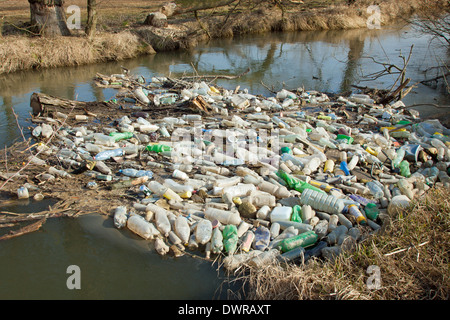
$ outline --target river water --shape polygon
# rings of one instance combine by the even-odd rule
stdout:
[[[91,81],[97,72],[106,75],[121,72],[124,65],[131,73],[143,75],[147,80],[154,76],[173,76],[203,74],[238,75],[250,67],[250,72],[236,80],[217,80],[217,85],[230,89],[240,86],[251,93],[269,96],[282,88],[291,89],[302,87],[308,90],[337,93],[355,90],[352,85],[386,89],[394,83],[396,74],[366,82],[368,75],[381,70],[382,66],[372,61],[387,62],[402,66],[400,55],[408,56],[411,46],[415,47],[406,73],[413,83],[435,76],[433,67],[446,60],[448,51],[438,43],[430,43],[431,38],[405,26],[393,26],[375,30],[363,29],[359,30],[279,33],[247,36],[239,38],[216,40],[188,51],[160,53],[131,60],[76,67],[68,67],[37,71],[29,71],[0,76],[0,148],[5,147],[22,138],[19,127],[23,128],[24,137],[30,137],[30,97],[33,92],[40,92],[64,98],[86,101],[112,99],[117,90],[97,88]],[[149,243],[124,231],[115,229],[111,220],[95,213],[74,219],[49,219],[39,231],[0,243],[0,299],[226,299],[228,290],[239,290],[237,285],[223,284],[227,277],[210,262],[188,256],[177,258],[161,257],[149,248]],[[420,84],[403,100],[406,105],[421,104],[450,104],[442,87],[432,88]],[[0,210],[21,213],[44,211],[52,201],[0,204]],[[79,265],[81,273],[81,290],[68,290],[66,282],[71,273],[66,272],[70,265]],[[424,116],[431,116],[437,112],[436,108],[428,105],[415,108]]]

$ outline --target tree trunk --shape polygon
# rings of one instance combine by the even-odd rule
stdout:
[[[87,4],[88,14],[87,24],[85,30],[85,32],[88,37],[88,38],[92,38],[94,35],[96,31],[97,17],[97,9],[96,11],[97,5],[96,0],[87,0]]]
[[[66,22],[66,18],[63,6],[64,6],[64,0],[27,0],[30,4],[31,22],[32,27],[34,32],[40,35],[47,36],[56,36],[58,35],[67,36],[71,34],[67,26]]]

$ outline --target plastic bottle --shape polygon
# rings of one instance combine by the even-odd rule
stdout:
[[[399,148],[396,153],[396,155],[392,162],[393,169],[394,168],[398,168],[405,155],[406,152],[404,148]]]
[[[301,246],[301,247],[305,248],[313,245],[317,242],[318,238],[318,235],[313,231],[307,231],[296,236],[289,238],[283,240],[279,245],[280,248],[282,252],[287,252]]]
[[[236,226],[234,225],[226,225],[223,230],[223,245],[226,252],[230,255],[234,254],[237,248],[238,241],[237,230]]]
[[[245,252],[249,252],[251,248],[253,242],[255,238],[255,234],[250,230],[243,235],[240,249]]]
[[[306,182],[300,180],[288,174],[281,170],[278,170],[276,174],[277,174],[277,176],[284,180],[289,188],[302,192],[307,189],[310,189],[318,192],[325,193],[325,192],[320,189],[313,186]]]
[[[108,135],[115,138],[116,143],[117,141],[129,139],[133,137],[133,133],[131,132],[112,132]]]
[[[143,238],[147,240],[152,239],[156,236],[160,234],[160,233],[153,224],[147,221],[141,216],[134,214],[128,218],[127,223],[127,228],[129,229]]]
[[[402,176],[407,178],[411,176],[410,167],[409,162],[406,160],[402,160],[399,165],[400,173]]]
[[[274,262],[275,262],[277,258],[280,254],[280,251],[276,249],[270,249],[270,250],[263,252],[262,253],[257,255],[248,261],[249,265],[255,268],[258,268],[269,265]]]
[[[252,245],[255,250],[259,250],[264,251],[268,246],[270,242],[270,231],[267,227],[260,225],[255,231],[255,237]]]
[[[348,170],[350,171],[354,169],[358,163],[359,159],[360,158],[356,155],[355,154],[347,165]]]
[[[155,250],[158,254],[163,255],[167,254],[169,251],[169,246],[167,246],[161,238],[156,238],[155,240],[154,247],[155,245]]]
[[[174,228],[175,232],[178,236],[182,242],[183,244],[187,245],[189,240],[190,234],[190,229],[187,218],[181,215],[178,215],[175,221]]]
[[[164,152],[168,152],[172,150],[173,149],[169,146],[160,144],[155,144],[153,145],[148,145],[145,149],[148,151],[157,153]]]
[[[405,195],[410,199],[412,200],[414,196],[413,189],[413,185],[409,183],[406,179],[400,179],[397,183],[397,185],[403,195]]]
[[[156,181],[150,181],[147,186],[154,193],[160,197],[163,197],[169,200],[173,200],[181,202],[182,198],[171,189],[167,187],[165,187],[158,182]]]
[[[363,214],[360,211],[356,205],[349,205],[348,208],[348,212],[353,216],[354,216],[357,222],[358,223],[363,225],[367,224],[367,221]]]
[[[57,169],[53,167],[49,167],[48,172],[53,175],[57,175],[63,177],[69,177],[70,179],[71,175],[70,174],[63,170]]]
[[[309,224],[310,224],[310,219],[314,217],[314,213],[311,206],[309,205],[303,205],[301,211],[301,218],[304,223]]]
[[[351,174],[348,167],[347,162],[343,161],[340,164],[340,168],[344,173],[347,176],[351,175]]]
[[[310,205],[313,209],[326,212],[331,214],[336,213],[336,214],[342,212],[345,206],[345,204],[342,199],[336,198],[335,196],[329,195],[323,192],[318,192],[314,190],[309,189],[305,189],[302,193],[300,200],[301,203],[305,205]]]
[[[223,235],[219,228],[213,228],[211,240],[211,249],[213,253],[218,254],[223,251],[224,246],[223,239]]]
[[[195,239],[197,243],[203,245],[209,242],[211,238],[212,234],[212,225],[211,221],[206,219],[201,219],[198,223],[195,230]]]
[[[180,170],[176,169],[175,169],[172,174],[172,177],[179,179],[184,181],[189,180],[189,176],[184,172]]]
[[[321,161],[318,157],[314,157],[307,163],[305,165],[302,170],[303,171],[305,175],[309,175],[314,172],[318,169],[321,163]]]
[[[292,212],[290,220],[296,222],[303,223],[301,215],[302,211],[302,207],[299,205],[294,205],[292,208]]]
[[[171,231],[171,225],[166,213],[160,211],[156,211],[158,212],[155,212],[155,224],[160,233],[166,237],[168,236],[170,231]]]
[[[190,185],[188,185],[180,184],[175,181],[171,179],[167,179],[164,181],[164,185],[171,189],[175,192],[181,194],[179,193],[191,192],[191,194],[194,190],[194,188]]]
[[[369,188],[370,192],[375,199],[379,199],[383,197],[384,195],[383,188],[377,182],[379,181],[374,180],[366,183],[366,187]]]
[[[116,148],[118,149],[106,150],[102,151],[97,154],[97,155],[92,158],[97,161],[102,161],[110,159],[112,157],[119,157],[124,155],[124,153],[122,149],[120,148]]]
[[[131,168],[126,168],[124,169],[120,169],[119,172],[120,173],[126,176],[131,177],[140,177],[147,176],[150,180],[153,176],[153,172],[152,171],[144,170],[139,170]]]
[[[225,225],[229,224],[236,225],[236,226],[240,224],[242,220],[238,212],[235,212],[217,209],[215,208],[210,207],[205,210],[205,218],[212,221],[217,220],[221,223]]]
[[[114,225],[119,229],[120,229],[126,226],[128,217],[127,216],[127,210],[125,206],[120,206],[115,209],[114,218]]]
[[[324,172],[327,173],[333,173],[334,168],[334,164],[335,164],[333,160],[329,159],[325,161],[324,168]]]
[[[369,203],[365,206],[364,210],[366,214],[367,218],[368,218],[374,221],[376,220],[379,214],[379,210],[375,203]]]

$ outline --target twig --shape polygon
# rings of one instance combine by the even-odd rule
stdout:
[[[384,255],[384,256],[388,256],[392,255],[408,250],[412,248],[414,248],[417,246],[412,245],[406,248],[401,249],[385,254]],[[424,242],[418,245],[417,247],[420,247],[424,245],[429,243],[429,241],[425,241],[427,242]]]
[[[6,184],[16,176],[20,174],[23,170],[29,166],[33,158],[34,157],[30,157],[30,158],[26,164],[13,175],[6,180],[0,187],[0,190],[2,190]],[[51,141],[55,136],[58,131],[63,127],[68,118],[69,117],[65,118],[61,125],[55,130],[49,138],[47,142],[47,143]],[[35,156],[39,155],[44,149],[42,149],[38,151]],[[71,111],[70,109],[69,116],[71,112],[72,112],[75,107],[76,106],[72,106],[72,107]]]

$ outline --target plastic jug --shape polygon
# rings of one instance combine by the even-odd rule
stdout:
[[[120,206],[115,209],[114,218],[114,224],[119,230],[127,225],[128,216],[127,218],[127,208],[124,206]]]
[[[255,250],[259,250],[264,251],[268,246],[270,242],[270,231],[267,227],[260,225],[255,231],[255,237],[253,243],[253,247]]]
[[[274,207],[271,212],[270,215],[270,219],[273,224],[273,222],[282,221],[291,221],[292,207],[284,206],[281,207]]]

